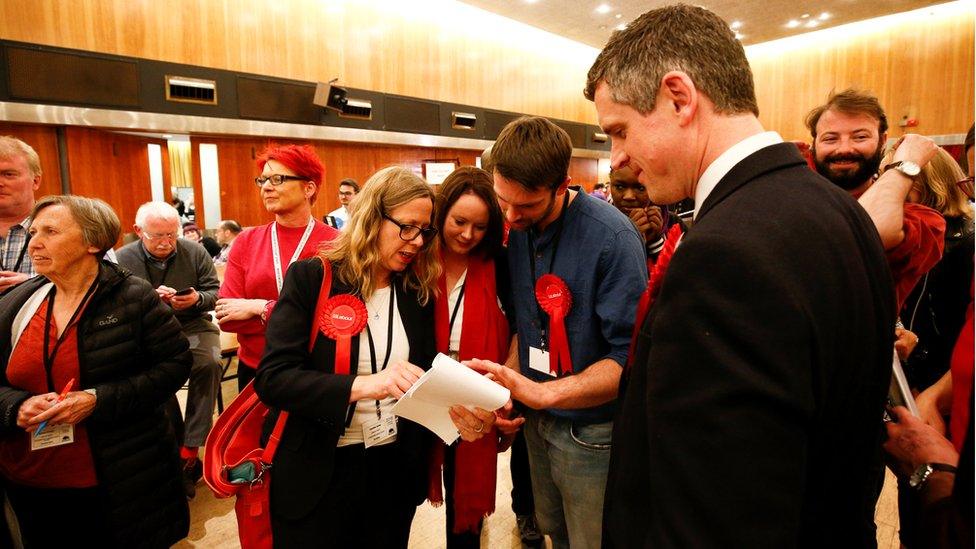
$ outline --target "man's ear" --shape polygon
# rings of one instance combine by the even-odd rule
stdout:
[[[681,71],[670,71],[662,77],[659,95],[662,94],[666,105],[677,115],[679,124],[683,126],[690,122],[697,112],[699,104],[699,94],[694,83],[688,75]]]
[[[568,187],[572,181],[572,176],[567,175],[564,181],[558,186],[556,193],[557,196],[560,196],[567,191]]]

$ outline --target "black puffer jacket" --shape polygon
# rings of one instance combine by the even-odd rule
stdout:
[[[99,546],[136,547],[168,547],[188,535],[189,513],[182,487],[177,444],[163,413],[163,406],[188,379],[192,359],[179,324],[148,283],[121,270],[113,264],[102,262],[99,275],[99,287],[80,321],[78,336],[81,388],[97,390],[96,407],[86,422],[99,485],[104,490],[108,507],[106,511],[115,540],[99,540]],[[24,303],[47,279],[38,276],[9,291],[0,298],[0,436],[23,436],[23,431],[15,425],[19,405],[31,395],[9,386],[5,374],[11,351],[11,332],[13,319]]]

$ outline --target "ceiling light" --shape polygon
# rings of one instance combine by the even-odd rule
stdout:
[[[622,14],[619,14],[619,13],[615,15],[616,20],[617,19],[621,19],[622,18]]]
[[[539,0],[525,0],[525,2],[529,4],[533,4],[537,2]]]
[[[741,41],[744,37],[744,35],[737,31],[735,33],[735,37],[736,39]]]
[[[831,17],[830,13],[826,12],[822,12],[819,17],[820,20],[826,20],[830,18]]]
[[[734,30],[741,28],[743,22],[739,21],[734,21],[730,24],[730,28]]]
[[[616,29],[621,31],[625,30],[627,26],[625,23],[620,23],[622,24],[617,25]]]
[[[161,136],[165,139],[171,139],[173,136],[169,134],[164,134]]]
[[[805,26],[808,28],[814,28],[818,26],[819,26],[820,22],[816,19],[812,19],[807,22]]]
[[[595,11],[596,11],[601,14],[603,14],[607,13],[611,11],[611,7],[605,3],[598,6],[597,7]]]
[[[794,19],[789,21],[786,25],[789,28],[795,28],[799,26],[800,22]]]
[[[801,18],[804,19],[808,18],[811,16],[807,13],[805,13],[801,15]]]

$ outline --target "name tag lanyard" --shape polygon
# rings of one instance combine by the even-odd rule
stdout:
[[[368,321],[366,327],[366,332],[370,354],[371,372],[375,374],[386,369],[391,356],[393,342],[394,309],[395,299],[395,284],[391,283],[390,288],[390,296],[388,309],[387,346],[382,366],[378,371],[375,346],[371,331]],[[348,427],[351,423],[356,406],[355,402],[349,409],[347,415],[346,426]],[[381,419],[381,409],[380,401],[376,399],[375,404],[377,419]]]
[[[62,333],[56,339],[53,350],[50,347],[50,331],[53,314],[56,291],[56,287],[53,286],[48,296],[48,303],[47,312],[44,325],[43,348],[43,363],[49,392],[55,392],[52,373],[54,361],[62,343],[65,339],[69,330],[76,323],[81,312],[96,290],[98,283],[98,279],[96,277],[70,318]]]
[[[449,322],[449,328],[448,337],[450,338],[453,333],[453,329],[459,310],[461,304],[462,304],[464,296],[466,286],[466,282],[461,285],[460,291],[451,315]],[[454,352],[459,352],[459,348],[458,350],[454,350]]]
[[[272,226],[271,235],[273,262],[277,289],[280,294],[283,283],[283,273],[278,240],[277,231],[278,225],[276,221]],[[288,263],[288,267],[298,259],[308,240],[314,228],[315,223],[314,218],[310,217],[308,224],[297,246],[293,255]]]
[[[552,273],[564,225],[564,218],[568,207],[569,197],[568,189],[564,196],[562,209],[559,216],[555,222],[557,224],[555,233],[552,239],[552,254],[550,259],[548,273]],[[537,300],[534,300],[537,312],[538,327],[540,331],[541,350],[546,351],[548,346],[546,327],[548,314],[544,313],[539,305]],[[528,240],[529,242],[529,263],[532,282],[530,286],[534,289],[538,278],[535,266],[536,255],[535,240],[530,232]]]

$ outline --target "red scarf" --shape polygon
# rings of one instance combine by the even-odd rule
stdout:
[[[469,256],[463,299],[464,309],[461,321],[463,326],[459,351],[460,361],[476,358],[500,362],[506,358],[509,346],[509,333],[508,322],[497,304],[497,298],[494,261]],[[494,427],[476,442],[459,441],[455,454],[454,505],[455,516],[454,533],[461,533],[466,531],[477,532],[481,519],[494,511],[497,463],[497,434]],[[435,305],[435,332],[438,352],[447,354],[449,350],[450,321],[445,273],[439,278],[439,293]],[[438,440],[433,449],[428,497],[433,505],[442,504],[441,477],[445,446]]]

